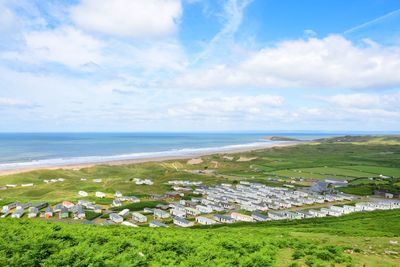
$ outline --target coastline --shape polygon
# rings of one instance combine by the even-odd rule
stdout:
[[[232,154],[244,152],[248,152],[276,147],[281,147],[292,146],[308,142],[306,141],[286,141],[288,142],[276,143],[267,143],[263,144],[261,143],[255,146],[249,147],[245,147],[226,149],[215,150],[209,151],[202,151],[194,152],[182,155],[160,156],[152,156],[135,159],[111,160],[108,161],[80,163],[75,164],[55,165],[47,165],[31,167],[20,167],[22,168],[0,170],[0,176],[10,175],[15,174],[47,169],[48,170],[64,169],[67,170],[79,170],[85,168],[93,167],[99,165],[123,165],[139,163],[152,162],[159,162],[171,160],[175,160],[190,159],[195,157],[199,157],[217,154]]]

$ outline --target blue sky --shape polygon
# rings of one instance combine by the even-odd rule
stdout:
[[[112,0],[80,0],[58,1],[20,0],[0,0],[0,131],[244,131],[299,130],[344,131],[400,131],[400,2],[387,0],[302,0]]]

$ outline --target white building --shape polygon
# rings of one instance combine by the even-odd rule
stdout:
[[[122,206],[122,204],[120,200],[119,199],[115,199],[114,201],[113,199],[112,205],[113,207],[117,207]]]
[[[28,213],[28,218],[33,218],[37,217],[38,212],[39,212],[37,208],[35,207],[30,207]]]
[[[169,226],[161,222],[154,220],[150,222],[149,225],[149,226],[153,228],[160,227],[167,227]]]
[[[135,221],[143,223],[143,222],[147,222],[147,218],[146,216],[142,214],[137,212],[133,212],[132,215],[132,219]]]
[[[99,191],[98,190],[95,194],[96,197],[101,198],[103,198],[107,195],[104,193]]]
[[[232,218],[238,221],[251,222],[255,221],[254,220],[251,216],[243,214],[236,212],[232,212],[230,215]]]
[[[109,216],[110,220],[111,220],[116,223],[122,223],[124,221],[123,217],[118,214],[114,213],[111,213]]]
[[[199,217],[196,217],[196,222],[203,225],[210,225],[217,224],[217,221],[214,220],[206,217],[201,216],[197,216]]]
[[[129,209],[124,209],[118,213],[119,215],[124,217],[125,216],[129,214]]]
[[[173,222],[176,225],[182,227],[190,227],[194,225],[194,223],[183,218],[178,217],[174,217]]]
[[[132,223],[127,221],[123,221],[121,224],[122,225],[130,227],[138,227],[138,225]]]
[[[80,191],[79,190],[78,195],[82,197],[87,197],[88,195],[88,193],[84,191]]]
[[[186,212],[178,209],[171,209],[170,212],[173,216],[182,217],[180,218],[185,218],[186,216]]]
[[[153,211],[155,219],[156,218],[161,218],[161,219],[170,217],[170,214],[162,210],[158,209],[154,209]]]

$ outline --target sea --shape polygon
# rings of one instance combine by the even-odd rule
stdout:
[[[343,133],[286,133],[272,132],[242,133],[229,133],[0,133],[0,170],[11,170],[23,168],[32,168],[44,166],[57,166],[107,162],[111,161],[143,159],[157,157],[176,157],[190,155],[198,153],[208,153],[256,147],[267,142],[274,143],[279,143],[279,141],[268,141],[264,137],[273,136],[284,136],[304,140],[309,140],[331,136],[343,135]]]

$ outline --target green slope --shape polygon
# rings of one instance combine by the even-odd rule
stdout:
[[[389,243],[395,241],[400,242],[400,211],[383,211],[360,214],[354,214],[338,218],[326,218],[286,222],[273,222],[257,224],[243,224],[227,227],[184,229],[173,228],[165,229],[137,228],[128,228],[120,226],[103,226],[71,225],[59,223],[49,223],[38,220],[17,220],[7,219],[1,221],[0,252],[0,266],[298,266],[302,265],[317,266],[399,266],[400,260],[394,253],[400,253],[400,247]],[[387,255],[389,250],[393,255]]]

